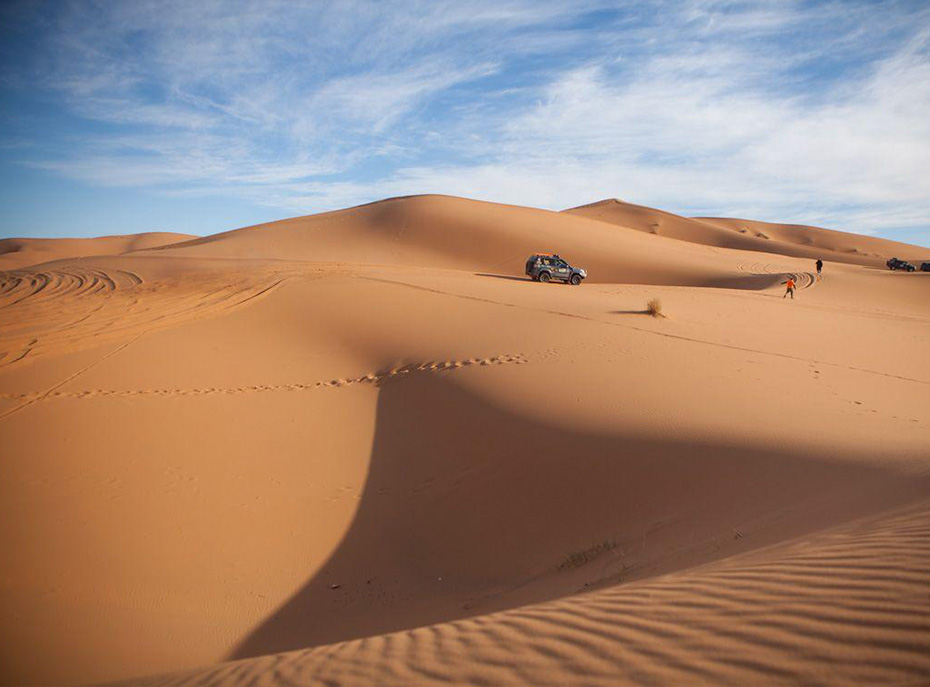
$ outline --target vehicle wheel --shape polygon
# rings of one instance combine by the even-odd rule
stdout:
[[[578,274],[573,274],[570,279],[570,283],[575,286],[577,286],[581,284],[582,279],[580,275]]]
[[[551,277],[549,273],[547,272],[543,272],[539,274],[538,279],[541,282],[546,283],[550,282]]]

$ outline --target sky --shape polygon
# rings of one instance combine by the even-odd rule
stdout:
[[[797,0],[402,0],[197,0],[3,0],[0,4],[0,236],[89,236],[157,231],[209,234],[271,220],[346,207],[398,195],[438,193],[559,210],[611,197],[691,216],[726,216],[810,224],[930,245],[930,0]]]

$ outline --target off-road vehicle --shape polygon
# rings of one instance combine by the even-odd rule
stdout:
[[[913,272],[917,269],[914,265],[906,261],[901,260],[895,257],[893,257],[886,262],[886,264],[892,271],[900,269],[904,270],[908,272]]]
[[[525,273],[535,281],[547,283],[553,280],[558,280],[578,286],[588,274],[584,269],[571,266],[557,254],[534,254],[528,258],[525,268]]]
[[[920,267],[920,271],[926,272],[930,272],[930,262],[923,262]]]

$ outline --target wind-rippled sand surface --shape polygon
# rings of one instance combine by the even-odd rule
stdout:
[[[930,273],[893,274],[882,267],[890,255],[919,261],[922,249],[828,230],[735,220],[689,219],[612,200],[559,213],[444,197],[403,198],[196,239],[112,237],[81,243],[7,244],[14,269],[0,273],[0,534],[8,552],[0,585],[0,676],[5,684],[260,685],[522,684],[913,685],[930,683]],[[590,272],[581,287],[534,283],[522,275],[527,255],[555,251]],[[65,258],[30,266],[30,250]],[[794,301],[781,298],[789,275],[799,284]],[[664,317],[648,316],[646,302],[660,298]],[[827,262],[823,280],[814,275],[813,258]]]
[[[422,684],[515,685],[678,685],[775,685],[924,684],[930,672],[930,610],[926,571],[930,565],[930,514],[925,502],[918,506],[848,526],[755,557],[515,610],[307,650],[239,662],[187,674],[125,683],[139,685],[399,685]]]

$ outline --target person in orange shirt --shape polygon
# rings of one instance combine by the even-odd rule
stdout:
[[[792,277],[789,277],[787,281],[782,283],[786,284],[786,291],[782,298],[786,298],[790,293],[792,299],[794,299],[795,283]]]

